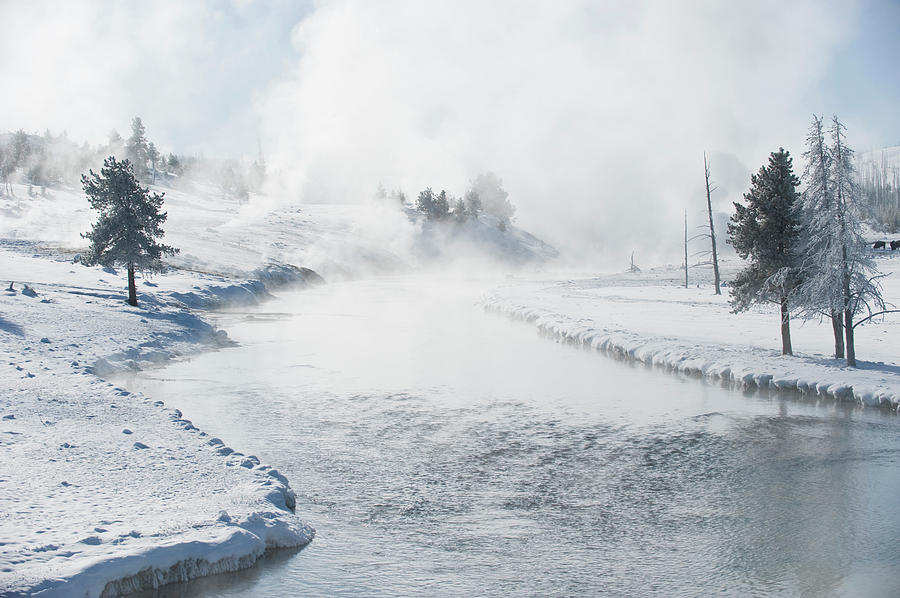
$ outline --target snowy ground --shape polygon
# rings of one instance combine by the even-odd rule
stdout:
[[[778,313],[775,307],[738,314],[730,313],[727,286],[720,297],[713,293],[710,268],[692,268],[689,288],[684,288],[683,269],[669,266],[640,272],[562,280],[518,280],[497,289],[485,299],[485,308],[536,324],[543,332],[564,341],[578,343],[621,357],[751,387],[777,388],[810,396],[855,400],[866,405],[882,405],[897,409],[900,402],[900,321],[895,313],[856,328],[857,369],[845,367],[843,360],[832,359],[833,339],[830,322],[792,322],[793,356],[782,356]],[[876,255],[879,268],[889,275],[883,280],[885,300],[900,305],[900,255],[883,252]],[[737,259],[723,263],[723,279],[728,280],[741,265]]]
[[[181,268],[150,279],[139,279],[139,308],[127,306],[125,273],[72,263],[83,243],[77,233],[87,230],[93,215],[77,192],[53,191],[50,198],[29,198],[24,188],[17,188],[18,200],[3,199],[0,224],[0,391],[0,595],[87,596],[111,595],[251,565],[267,548],[304,546],[315,532],[294,513],[294,495],[285,478],[272,468],[197,429],[176,410],[146,397],[130,395],[100,378],[118,370],[153,366],[197,351],[214,349],[230,342],[226,334],[206,323],[200,310],[227,303],[258,301],[279,285],[304,283],[304,273],[276,262],[271,237],[242,247],[240,236],[215,231],[241,208],[221,201],[218,221],[207,196],[186,196],[166,207],[174,212],[168,238],[187,248],[179,257]],[[211,212],[201,235],[193,232],[206,211]]]
[[[178,411],[142,396],[133,396],[98,378],[116,370],[146,366],[227,343],[227,337],[170,297],[180,293],[142,285],[138,309],[125,304],[124,275],[72,264],[39,251],[37,257],[21,253],[29,245],[19,242],[13,251],[0,247],[3,281],[14,281],[13,289],[0,292],[0,563],[0,593],[4,595],[91,596],[156,585],[250,565],[269,547],[305,545],[314,531],[293,514],[293,493],[280,473],[253,457],[242,455],[183,420]],[[254,285],[234,283],[208,275],[178,273],[164,279],[185,297],[203,297],[209,287],[250,290]]]

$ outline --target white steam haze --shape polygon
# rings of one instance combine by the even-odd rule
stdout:
[[[835,76],[834,63],[859,34],[860,18],[875,7],[896,18],[890,4],[862,1],[635,2],[409,1],[344,1],[301,3],[244,0],[231,2],[77,3],[6,3],[6,22],[26,23],[1,40],[9,80],[27,91],[27,99],[0,99],[1,128],[67,128],[72,137],[103,138],[113,125],[126,135],[130,116],[142,115],[150,137],[166,150],[255,154],[258,134],[270,169],[281,177],[278,194],[308,202],[355,202],[371,196],[378,184],[404,190],[411,201],[426,185],[461,196],[472,178],[483,171],[497,172],[517,209],[515,224],[547,239],[571,259],[622,265],[633,248],[638,262],[679,262],[684,209],[696,225],[703,216],[703,151],[710,155],[717,211],[728,212],[768,154],[783,145],[795,156],[795,170],[802,171],[802,144],[811,115],[839,113],[847,125],[850,143],[861,150],[881,141],[882,122],[846,111],[822,83]]]
[[[309,198],[353,198],[371,191],[379,182],[414,193],[428,185],[463,193],[468,180],[486,169],[498,172],[518,210],[518,224],[569,250],[597,249],[620,261],[633,248],[644,254],[677,250],[684,208],[702,215],[702,153],[709,150],[721,209],[727,209],[747,182],[747,174],[780,146],[800,148],[809,114],[829,108],[808,101],[807,90],[823,74],[832,47],[840,42],[853,10],[817,2],[793,3],[788,11],[781,2],[726,3],[720,2],[452,2],[339,2],[322,4],[293,34],[301,60],[259,103],[267,138],[280,170],[293,173],[302,195]]]

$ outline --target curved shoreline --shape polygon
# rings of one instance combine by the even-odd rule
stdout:
[[[111,597],[252,566],[271,549],[304,547],[315,537],[315,530],[294,514],[295,495],[284,475],[254,457],[237,452],[184,419],[181,412],[143,395],[131,393],[104,380],[104,376],[144,367],[158,367],[172,359],[228,345],[227,335],[169,298],[175,291],[142,293],[139,309],[124,305],[122,293],[103,290],[110,273],[92,269],[73,271],[68,263],[10,254],[8,276],[46,281],[29,283],[36,295],[8,291],[2,300],[4,351],[9,366],[0,369],[0,418],[0,506],[6,515],[0,525],[0,592],[5,596],[58,596]],[[190,297],[197,297],[196,311],[222,306],[222,299],[239,296],[244,303],[265,300],[275,288],[301,282],[307,273],[292,267],[258,269],[251,280],[209,288],[209,281],[188,276]]]
[[[783,367],[779,368],[763,363],[772,359],[769,352],[752,347],[685,345],[677,339],[648,337],[626,331],[601,329],[591,320],[577,320],[540,308],[530,307],[494,298],[483,301],[483,306],[486,311],[535,325],[540,333],[562,342],[583,346],[620,360],[633,361],[675,372],[725,382],[743,389],[763,388],[782,393],[798,393],[802,396],[815,396],[842,402],[855,402],[861,405],[877,407],[900,413],[900,392],[866,382],[856,383],[847,380],[848,374],[844,368],[830,368],[809,358],[795,357]],[[829,374],[830,369],[841,373]]]

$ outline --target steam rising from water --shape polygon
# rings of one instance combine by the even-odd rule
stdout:
[[[404,190],[411,199],[427,185],[461,195],[472,178],[487,169],[498,173],[518,210],[518,224],[584,260],[596,264],[595,254],[606,252],[620,266],[634,248],[639,262],[680,260],[682,210],[699,224],[703,207],[702,152],[710,152],[718,210],[727,211],[769,152],[783,146],[799,153],[809,114],[834,111],[820,83],[832,77],[833,59],[857,30],[859,2],[801,1],[786,6],[774,0],[747,3],[573,0],[568,2],[382,1],[333,0],[311,4],[285,1],[161,2],[150,5],[78,2],[5,3],[0,9],[4,22],[21,23],[0,40],[12,92],[0,99],[0,129],[69,130],[72,139],[104,140],[111,126],[125,133],[131,116],[142,115],[151,137],[163,151],[256,154],[257,131],[270,169],[282,178],[271,188],[290,200],[354,202],[370,196],[378,184]],[[864,135],[867,126],[850,121],[850,133]]]
[[[566,249],[612,251],[624,255],[635,246],[647,253],[677,254],[684,208],[699,219],[703,205],[702,152],[711,152],[720,209],[727,210],[747,184],[748,174],[780,145],[799,149],[809,112],[828,108],[809,101],[806,93],[823,73],[849,12],[830,9],[817,2],[794,5],[786,12],[776,1],[737,5],[725,3],[617,2],[355,2],[350,0],[324,3],[293,33],[300,61],[258,100],[267,143],[274,151],[269,161],[287,175],[290,189],[308,199],[349,200],[371,192],[379,182],[414,193],[428,185],[462,193],[470,179],[488,168],[500,174],[518,210],[520,224]]]

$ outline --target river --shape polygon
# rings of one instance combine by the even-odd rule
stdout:
[[[333,284],[287,294],[252,309],[218,313],[217,322],[239,345],[137,375],[126,385],[178,408],[201,429],[283,471],[297,493],[297,513],[317,529],[316,539],[302,552],[276,553],[251,570],[168,587],[154,596],[694,596],[699,595],[900,596],[900,420],[884,411],[743,392],[627,363],[540,337],[532,326],[485,313],[476,303],[488,283],[430,278],[386,278]]]

